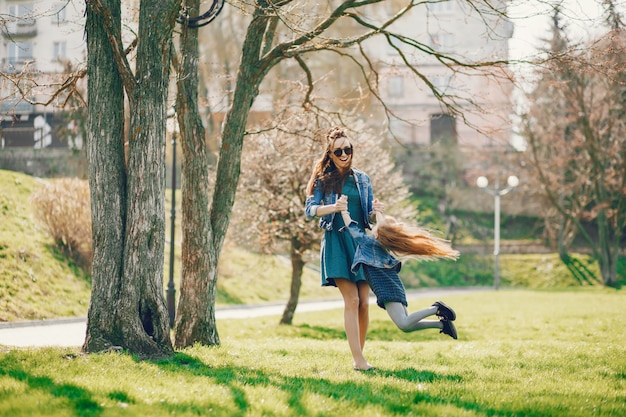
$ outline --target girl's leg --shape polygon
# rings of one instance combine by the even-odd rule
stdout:
[[[359,313],[361,302],[359,298],[359,290],[358,286],[346,279],[336,278],[335,282],[341,293],[344,301],[344,325],[349,345],[353,358],[355,369],[367,369],[372,368],[363,355],[363,351],[361,342]]]
[[[385,308],[389,316],[399,329],[405,332],[410,332],[422,329],[431,328],[435,328],[442,329],[442,324],[440,320],[434,321],[430,320],[428,321],[422,320],[426,317],[433,315],[437,312],[438,308],[436,305],[413,313],[409,315],[406,308],[402,303],[396,302],[385,303]]]

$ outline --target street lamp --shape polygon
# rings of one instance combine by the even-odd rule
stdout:
[[[494,276],[494,287],[497,291],[499,287],[499,263],[500,241],[500,197],[508,193],[520,184],[517,176],[509,176],[507,180],[507,186],[503,188],[500,188],[498,178],[496,178],[496,182],[493,188],[488,188],[489,182],[485,176],[479,176],[476,181],[477,186],[486,192],[494,196]]]
[[[175,230],[176,208],[176,138],[178,130],[178,125],[176,113],[175,112],[168,114],[168,118],[172,118],[173,125],[171,129],[172,135],[172,165],[171,188],[171,211],[170,244],[169,271],[169,278],[166,293],[167,308],[169,315],[169,322],[170,328],[173,328],[175,323],[175,294],[176,292],[174,282],[175,247]]]

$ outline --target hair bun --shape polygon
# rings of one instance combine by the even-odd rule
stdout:
[[[336,126],[331,128],[330,128],[327,133],[327,139],[332,140],[338,139],[339,138],[344,137],[348,138],[345,132],[341,127]]]

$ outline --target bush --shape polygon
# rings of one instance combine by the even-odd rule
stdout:
[[[45,227],[60,248],[80,266],[87,270],[91,268],[92,241],[89,186],[87,181],[74,178],[63,178],[49,181],[32,195],[32,200],[36,217]]]

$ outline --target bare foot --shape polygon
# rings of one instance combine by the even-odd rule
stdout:
[[[361,371],[366,371],[371,370],[376,368],[367,362],[366,362],[363,364],[357,365],[356,363],[354,366],[354,370]]]

